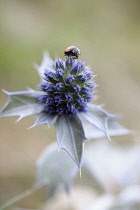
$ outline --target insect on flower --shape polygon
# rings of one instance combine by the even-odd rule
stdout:
[[[75,46],[69,46],[64,52],[65,56],[72,57],[74,59],[78,59],[78,56],[82,54],[81,53],[79,49]]]

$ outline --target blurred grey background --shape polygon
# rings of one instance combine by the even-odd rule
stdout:
[[[17,91],[24,90],[28,87],[37,88],[39,81],[39,77],[36,71],[33,67],[34,62],[40,64],[42,59],[43,52],[48,51],[53,59],[57,56],[65,60],[63,51],[69,46],[73,45],[77,46],[81,51],[81,56],[79,59],[86,61],[86,64],[91,66],[93,72],[98,75],[95,80],[99,85],[96,93],[97,97],[96,104],[106,103],[106,110],[112,113],[122,114],[123,118],[119,121],[126,127],[136,131],[133,140],[139,142],[140,118],[140,60],[139,56],[140,48],[140,1],[136,0],[131,1],[123,0],[101,0],[97,1],[93,0],[80,1],[72,0],[68,1],[60,0],[19,0],[0,0],[0,89],[5,89],[9,91]],[[48,129],[45,125],[28,130],[26,129],[34,123],[35,117],[29,117],[14,125],[16,118],[0,119],[0,204],[21,192],[32,185],[36,171],[35,165],[35,161],[45,146],[47,146],[50,142],[55,140],[55,134],[53,129]],[[42,193],[39,192],[38,196],[34,195],[19,203],[33,208],[43,200]],[[0,91],[0,106],[3,106],[7,99],[6,95]],[[119,143],[123,142],[127,145],[132,139],[123,137]]]

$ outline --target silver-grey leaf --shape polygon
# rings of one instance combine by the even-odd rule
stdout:
[[[48,124],[47,125],[56,120],[54,119],[57,117],[56,114],[48,114],[48,113],[44,111],[39,113],[36,121],[31,127],[33,127],[44,124]]]
[[[82,124],[81,121],[78,116],[64,117],[63,115],[62,117],[58,117],[58,118],[55,124],[56,133],[58,145],[60,149],[65,149],[70,155],[76,163],[80,169],[82,156],[83,150],[83,145],[85,138],[86,140],[84,129]]]
[[[100,130],[100,132],[104,132],[103,133],[102,135],[106,135],[109,139],[110,137],[109,138],[108,126],[108,122],[111,120],[115,120],[117,117],[114,115],[112,115],[105,111],[101,106],[93,104],[89,104],[88,107],[88,112],[84,113],[85,112],[81,113],[80,112],[80,117],[85,120],[91,124],[96,128]]]
[[[67,153],[66,151],[62,150],[62,151],[58,153],[58,146],[54,143],[50,145],[52,146],[47,147],[44,151],[40,156],[37,161],[37,170],[38,170],[36,182],[36,186],[39,187],[42,185],[47,185],[48,193],[49,196],[53,196],[57,191],[61,189],[66,189],[64,190],[69,191],[71,186],[73,182],[73,180],[76,175],[78,171],[78,169],[74,162],[71,158]]]
[[[123,126],[118,123],[116,119],[112,118],[111,117],[108,121],[108,135],[111,136],[127,135],[131,134],[132,133],[131,130],[127,129]],[[103,138],[107,136],[99,129],[91,124],[87,123],[85,123],[84,126],[84,128],[87,139],[94,139]]]
[[[26,91],[13,92],[9,92],[4,90],[4,91],[8,96],[8,100],[2,109],[1,108],[0,114],[0,118],[10,117],[15,116],[19,116],[19,117],[18,121],[23,118],[31,115],[40,113],[44,109],[44,105],[39,103],[37,98],[41,93],[41,91],[36,91],[32,89],[30,89]]]

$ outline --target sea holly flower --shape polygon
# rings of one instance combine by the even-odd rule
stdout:
[[[105,111],[101,106],[90,103],[95,98],[93,94],[97,84],[93,81],[94,75],[89,67],[87,67],[83,61],[77,61],[72,57],[68,57],[65,62],[58,58],[54,61],[50,58],[49,54],[45,54],[42,62],[40,66],[35,66],[41,79],[40,86],[40,90],[29,89],[26,91],[12,92],[4,91],[8,96],[8,100],[0,112],[0,118],[15,116],[19,116],[19,120],[27,116],[36,114],[38,116],[36,121],[32,127],[43,124],[49,124],[53,122],[55,127],[57,141],[59,149],[65,149],[80,169],[83,152],[83,146],[86,139],[90,136],[95,139],[98,136],[106,137],[110,138],[110,135],[121,135],[130,133],[130,131],[121,126],[117,123],[117,117]]]

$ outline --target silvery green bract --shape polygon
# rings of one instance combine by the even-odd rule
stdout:
[[[85,66],[85,63],[81,61],[77,61],[71,57],[66,58],[65,62],[58,58],[54,61],[50,58],[49,54],[45,54],[42,61],[41,66],[35,65],[41,80],[40,85],[40,90],[29,89],[25,91],[14,92],[2,91],[8,95],[8,100],[0,112],[0,118],[19,116],[18,121],[25,117],[36,114],[37,116],[36,121],[32,127],[43,124],[47,125],[53,122],[56,132],[56,136],[58,147],[58,152],[62,149],[66,150],[67,152],[79,168],[81,167],[84,142],[88,139],[93,139],[112,136],[129,134],[131,132],[119,124],[115,115],[110,114],[104,110],[102,106],[91,103],[94,99],[93,93],[96,87],[96,83],[93,81],[94,75],[88,66]],[[57,156],[55,156],[56,146],[55,149],[50,153],[48,149],[43,156],[41,154],[41,160],[37,163],[39,174],[37,179],[37,183],[44,184],[50,182],[59,183],[59,180],[50,176],[50,171],[57,173],[58,166],[56,163],[55,167],[50,169],[48,164],[50,159],[57,161]],[[71,171],[75,170],[74,165],[68,157],[59,162],[62,167],[67,165],[68,176],[72,181]],[[68,188],[68,182],[65,176],[61,180],[65,189]],[[57,187],[57,184],[50,187],[50,194],[53,194]],[[60,159],[67,155],[61,151],[59,157]],[[46,178],[39,178],[43,173]],[[62,169],[59,178],[60,178],[64,172]],[[51,177],[51,178],[51,182],[48,178]]]

